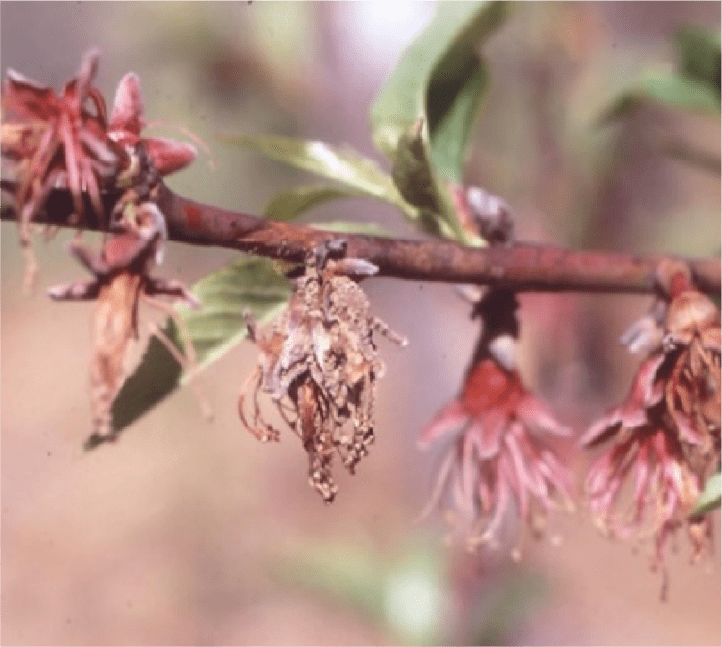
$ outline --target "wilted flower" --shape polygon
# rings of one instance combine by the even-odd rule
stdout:
[[[516,296],[511,292],[493,289],[478,303],[475,313],[483,318],[483,331],[459,396],[444,407],[422,433],[419,444],[423,447],[450,437],[450,445],[441,463],[433,493],[422,517],[439,504],[445,491],[449,493],[453,507],[452,520],[464,536],[468,547],[472,549],[482,544],[497,545],[505,516],[510,513],[529,523],[533,530],[540,530],[543,518],[536,514],[540,506],[544,512],[556,507],[561,500],[570,507],[569,474],[546,437],[568,436],[569,429],[559,424],[548,406],[526,389],[514,364],[514,347],[518,330],[515,312],[517,305]],[[518,547],[512,555],[520,555]]]
[[[181,300],[191,307],[199,307],[199,303],[180,282],[151,276],[150,272],[159,256],[159,250],[167,237],[165,219],[155,203],[147,202],[139,205],[128,204],[123,211],[123,218],[116,226],[119,231],[106,240],[100,257],[93,254],[78,241],[74,241],[71,252],[95,276],[91,280],[49,288],[48,295],[55,300],[96,300],[94,319],[94,346],[90,372],[92,419],[92,433],[85,446],[91,448],[100,442],[114,439],[111,416],[111,406],[126,378],[125,358],[133,339],[138,338],[138,307],[141,297],[152,305],[156,305],[175,319],[176,323],[185,330],[175,311],[157,301],[154,297],[162,295]],[[155,330],[156,335],[182,365],[193,359],[192,347],[186,344],[186,357],[182,356],[160,330]]]
[[[720,313],[709,299],[692,288],[688,272],[674,271],[662,285],[671,299],[666,317],[656,317],[665,323],[660,335],[647,335],[662,340],[641,365],[625,400],[589,428],[580,441],[587,447],[594,447],[608,441],[614,443],[591,467],[587,479],[591,507],[599,525],[609,534],[626,537],[636,533],[641,537],[654,536],[655,546],[653,566],[661,565],[668,540],[678,527],[686,525],[694,548],[693,559],[699,558],[709,543],[709,519],[704,516],[690,516],[706,480],[718,466],[720,454]],[[625,486],[630,481],[633,493],[628,511],[623,501]],[[646,511],[652,511],[649,530],[641,529]]]
[[[43,206],[50,191],[55,188],[68,188],[72,197],[74,212],[69,224],[77,224],[85,216],[83,194],[87,194],[93,209],[104,226],[108,224],[101,197],[101,192],[128,188],[136,184],[152,184],[158,176],[168,174],[185,166],[195,158],[196,152],[192,146],[161,139],[142,139],[139,132],[143,125],[143,107],[137,75],[127,74],[119,85],[112,114],[108,123],[105,99],[93,83],[98,68],[99,50],[91,49],[84,55],[78,75],[66,83],[60,95],[10,69],[2,87],[2,104],[9,117],[2,125],[2,157],[10,162],[10,169],[13,174],[21,241],[26,252],[27,284],[31,283],[36,265],[30,244],[31,222]]]
[[[168,175],[185,167],[197,158],[197,150],[193,145],[162,138],[144,138],[140,136],[141,131],[146,125],[144,113],[145,109],[139,79],[135,73],[127,73],[118,84],[108,128],[109,137],[123,146],[127,151],[132,152],[141,143],[152,163],[153,169],[161,176]]]
[[[32,281],[35,263],[30,244],[30,230],[32,219],[42,207],[49,192],[59,186],[68,187],[73,199],[75,223],[83,214],[82,192],[87,192],[95,211],[102,216],[103,210],[99,187],[115,176],[125,157],[121,148],[108,139],[106,131],[106,106],[100,91],[92,85],[98,67],[99,51],[90,49],[83,58],[78,76],[66,83],[60,96],[51,89],[41,86],[10,69],[2,87],[3,112],[9,112],[10,120],[4,120],[2,127],[2,157],[11,160],[17,186],[15,197],[17,204],[21,242],[26,251],[28,270],[27,282]]]
[[[346,241],[329,241],[307,255],[303,275],[296,277],[296,288],[286,308],[273,323],[269,331],[258,335],[253,319],[248,316],[249,337],[262,349],[258,365],[242,391],[238,406],[242,424],[262,442],[279,440],[279,432],[266,422],[260,411],[258,397],[260,390],[270,394],[284,420],[301,439],[309,460],[309,481],[327,503],[333,501],[338,489],[331,472],[334,455],[339,455],[351,474],[374,440],[374,404],[376,380],[383,375],[384,365],[378,354],[373,337],[373,332],[379,332],[395,343],[405,346],[406,340],[395,334],[384,322],[370,314],[370,302],[351,275],[359,278],[377,273],[378,267],[362,259],[346,258]],[[247,392],[253,395],[251,407],[246,407]]]

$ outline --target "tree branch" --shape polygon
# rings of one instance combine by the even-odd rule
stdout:
[[[348,241],[349,256],[367,259],[379,267],[379,276],[425,281],[485,284],[523,291],[572,291],[638,293],[654,293],[657,264],[668,255],[651,256],[601,251],[576,251],[544,244],[518,243],[509,246],[473,248],[447,241],[389,239],[363,235],[326,232],[306,226],[269,220],[198,203],[178,195],[161,182],[157,199],[158,205],[166,217],[170,239],[182,242],[231,248],[250,253],[302,263],[306,252],[326,240],[343,238]],[[699,289],[709,294],[719,294],[721,285],[721,266],[719,258],[699,259],[677,259],[689,264]],[[36,221],[63,226],[74,208],[68,191],[59,189],[51,192],[44,212]],[[85,228],[98,229],[99,223],[88,203]],[[14,207],[3,205],[2,220],[11,220],[16,218]],[[106,212],[110,212],[118,195],[104,195]],[[2,189],[12,191],[14,184],[3,179]]]

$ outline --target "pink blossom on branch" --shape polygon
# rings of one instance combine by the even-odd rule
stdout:
[[[665,550],[671,537],[679,527],[686,526],[693,548],[692,559],[697,560],[709,547],[711,532],[709,515],[691,515],[706,480],[718,468],[720,455],[720,318],[718,309],[708,298],[693,289],[687,268],[666,268],[668,278],[662,277],[661,284],[671,299],[659,334],[650,337],[661,340],[646,360],[641,364],[624,401],[592,425],[579,441],[586,447],[595,447],[607,442],[613,443],[591,466],[586,482],[590,505],[598,525],[607,534],[625,538],[635,535],[641,539],[653,537],[655,546],[652,564],[655,568],[663,564]],[[646,516],[651,517],[648,528],[642,528]]]
[[[77,76],[68,81],[59,96],[51,88],[43,87],[11,69],[2,85],[2,102],[4,117],[2,128],[2,157],[9,162],[9,169],[16,179],[15,199],[17,204],[21,243],[26,251],[27,284],[31,284],[36,265],[30,244],[31,225],[52,189],[67,187],[73,199],[73,211],[67,223],[84,224],[84,194],[88,194],[93,209],[106,229],[108,224],[100,193],[142,185],[146,190],[155,184],[157,178],[181,169],[194,160],[197,154],[193,145],[157,138],[141,138],[140,133],[144,125],[144,107],[137,74],[127,74],[119,84],[112,113],[108,122],[105,99],[93,83],[97,72],[100,53],[96,48],[85,53]],[[144,157],[150,161],[143,165]]]
[[[562,504],[571,509],[570,475],[549,439],[569,436],[570,430],[558,423],[549,407],[524,386],[518,370],[512,366],[514,338],[518,332],[515,315],[516,297],[507,291],[493,291],[481,300],[475,312],[484,318],[484,328],[460,395],[445,406],[422,432],[419,443],[422,448],[445,441],[449,442],[436,477],[433,493],[421,517],[427,516],[433,508],[450,502],[451,508],[447,516],[470,550],[483,545],[499,547],[508,515],[529,523],[533,532],[541,530],[546,513]],[[511,553],[518,558],[523,535],[521,531],[518,545]]]
[[[142,142],[152,162],[153,166],[160,176],[168,175],[189,165],[197,156],[197,149],[191,144],[160,138],[142,138],[140,134],[142,129],[146,127],[144,103],[139,78],[135,73],[127,73],[118,84],[109,124],[109,136],[127,149],[132,149]]]

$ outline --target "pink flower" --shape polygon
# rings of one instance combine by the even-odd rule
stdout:
[[[120,81],[109,123],[104,97],[93,83],[98,68],[99,50],[91,49],[84,56],[77,76],[66,83],[60,95],[10,70],[2,86],[2,106],[11,118],[2,124],[2,157],[9,162],[15,180],[7,185],[12,186],[17,204],[21,243],[26,255],[26,285],[31,285],[37,266],[30,243],[31,223],[44,204],[51,189],[66,187],[72,195],[74,211],[70,224],[84,223],[84,194],[88,195],[93,209],[105,227],[109,225],[101,197],[101,193],[136,187],[145,198],[159,178],[182,168],[195,159],[197,153],[192,145],[155,138],[141,138],[140,132],[144,125],[144,110],[138,77],[131,72]]]
[[[599,526],[608,534],[625,537],[635,534],[642,538],[650,536],[655,540],[653,566],[661,565],[668,539],[681,526],[686,525],[693,545],[693,559],[697,559],[709,544],[709,516],[690,516],[706,480],[718,466],[720,453],[720,313],[711,301],[685,284],[680,287],[680,277],[674,274],[669,306],[659,338],[661,342],[639,368],[625,400],[592,425],[579,441],[586,447],[595,447],[609,441],[612,445],[592,465],[586,481],[592,511]],[[649,529],[641,529],[647,513],[651,516]],[[631,498],[625,495],[625,486],[630,481],[632,488]]]
[[[52,89],[39,85],[10,69],[2,87],[2,106],[11,116],[11,120],[3,124],[2,137],[2,156],[15,162],[18,185],[16,196],[20,213],[21,231],[24,241],[28,236],[29,223],[42,206],[50,190],[58,186],[67,186],[72,194],[76,219],[83,216],[82,192],[88,192],[94,211],[102,215],[103,209],[100,193],[102,187],[113,179],[121,166],[127,162],[125,152],[108,138],[106,130],[106,106],[100,91],[92,84],[97,71],[99,56],[98,50],[92,49],[84,55],[78,75],[66,83],[61,94],[57,96]]]
[[[478,312],[484,316],[484,330],[460,395],[443,408],[421,434],[420,445],[423,449],[443,439],[451,439],[441,463],[432,496],[422,516],[426,516],[447,493],[453,508],[452,519],[465,537],[467,547],[473,549],[482,544],[497,545],[507,514],[513,514],[536,527],[541,518],[535,513],[540,507],[544,512],[557,507],[560,498],[571,508],[568,472],[547,438],[569,436],[569,429],[559,424],[548,406],[525,388],[517,369],[503,366],[498,357],[508,366],[509,353],[499,353],[499,347],[514,344],[515,316],[508,309],[517,302],[494,290],[478,304]],[[518,547],[512,554],[519,555]]]
[[[131,152],[141,141],[154,167],[160,176],[168,175],[189,165],[197,156],[197,149],[190,144],[161,138],[142,138],[139,134],[146,125],[144,114],[145,109],[139,79],[135,73],[127,73],[118,84],[109,124],[108,135]]]

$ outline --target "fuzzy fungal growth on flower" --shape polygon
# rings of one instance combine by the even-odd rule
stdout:
[[[106,101],[98,88],[93,85],[98,68],[100,53],[92,48],[83,57],[78,74],[67,82],[59,95],[52,89],[36,83],[10,69],[2,85],[2,158],[14,184],[21,243],[26,256],[26,287],[31,285],[37,268],[30,241],[33,218],[41,211],[50,191],[56,188],[68,189],[72,197],[74,210],[68,224],[81,226],[87,223],[84,200],[85,195],[102,226],[108,227],[108,215],[104,213],[102,194],[143,184],[149,187],[157,177],[179,170],[195,159],[196,151],[193,146],[161,139],[139,137],[144,124],[144,110],[138,77],[132,73],[125,76],[118,87],[112,112],[108,119]]]
[[[395,343],[405,345],[407,341],[395,333],[381,320],[371,315],[369,301],[355,280],[376,273],[377,267],[362,259],[346,258],[346,241],[333,241],[321,246],[308,256],[301,275],[295,278],[295,290],[287,306],[266,332],[259,333],[251,317],[247,316],[249,336],[260,348],[259,364],[249,378],[239,398],[239,414],[244,426],[262,442],[279,441],[279,431],[266,421],[260,410],[259,397],[261,392],[269,394],[284,421],[300,437],[309,460],[309,481],[326,503],[333,501],[338,489],[331,475],[333,458],[337,454],[351,474],[374,440],[374,404],[376,381],[383,375],[384,365],[379,356],[373,337],[374,332],[379,332]]]
[[[92,418],[92,433],[89,446],[113,437],[111,414],[112,404],[126,377],[125,359],[131,342],[138,337],[138,306],[141,298],[179,320],[172,310],[155,298],[162,295],[182,301],[192,307],[200,307],[199,303],[180,282],[151,276],[149,272],[160,259],[161,248],[167,235],[164,217],[154,203],[147,202],[138,204],[126,203],[114,225],[115,232],[106,242],[99,257],[75,240],[70,251],[94,276],[92,280],[49,288],[48,295],[55,300],[97,300],[93,321],[94,340],[90,371],[90,387]],[[186,358],[178,357],[182,364],[193,359],[192,348],[186,348]]]
[[[436,506],[444,509],[455,535],[460,535],[469,551],[484,545],[497,549],[505,542],[506,530],[519,519],[527,523],[533,532],[540,534],[544,527],[546,513],[562,504],[571,510],[570,475],[549,439],[569,435],[570,430],[557,422],[548,406],[526,388],[515,365],[515,345],[519,330],[516,314],[517,299],[513,291],[491,290],[476,304],[473,315],[482,318],[482,332],[460,394],[443,408],[421,434],[420,445],[424,449],[441,443],[445,447],[430,500],[421,516],[426,517]],[[524,532],[520,531],[511,556],[519,559]]]
[[[669,540],[678,528],[686,526],[693,548],[692,559],[697,560],[709,547],[711,534],[710,515],[694,515],[694,508],[705,482],[720,466],[720,313],[712,301],[694,289],[687,267],[669,263],[660,269],[660,284],[668,304],[664,316],[656,316],[661,330],[644,336],[658,341],[638,370],[629,393],[623,402],[591,426],[580,441],[588,448],[610,443],[610,447],[593,463],[586,480],[592,510],[600,527],[608,534],[620,537],[654,538],[653,567],[661,566]],[[640,335],[625,335],[626,341],[636,345]],[[650,328],[648,320],[643,326],[635,324],[634,331]],[[626,484],[631,484],[631,497],[626,494]],[[648,528],[642,528],[646,516]]]

